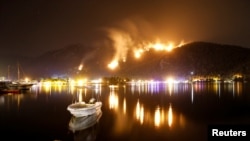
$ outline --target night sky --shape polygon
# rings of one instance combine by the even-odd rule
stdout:
[[[179,42],[183,40],[187,42],[196,41],[206,41],[227,44],[239,45],[246,47],[250,47],[250,1],[246,0],[208,0],[204,1],[196,0],[112,0],[4,0],[0,2],[1,7],[0,22],[0,38],[1,54],[18,54],[36,56],[48,51],[61,48],[69,45],[78,43],[101,47],[106,45],[105,42],[108,38],[107,31],[114,29],[127,33],[135,42],[140,41],[148,41],[158,39],[165,41],[169,41]]]

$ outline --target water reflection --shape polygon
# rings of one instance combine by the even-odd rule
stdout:
[[[160,126],[161,120],[161,116],[160,109],[158,106],[155,111],[154,118],[154,125],[158,127]],[[164,116],[164,115],[163,114],[163,116]]]
[[[97,125],[102,115],[102,111],[100,111],[96,113],[95,114],[83,117],[79,117],[77,118],[73,116],[71,118],[69,124],[69,128],[72,132],[74,137],[74,141],[84,141],[82,140],[92,141],[96,140],[96,138],[98,130]]]
[[[129,84],[131,93],[134,94],[158,94],[161,92],[165,92],[166,95],[173,96],[171,95],[190,93],[191,97],[191,101],[193,104],[196,95],[204,93],[204,92],[212,94],[216,94],[219,98],[220,97],[224,94],[230,94],[234,96],[240,95],[244,92],[242,92],[244,83],[240,82],[222,83],[224,82],[204,82],[184,83],[172,83],[168,82],[150,81],[136,81],[138,82],[133,82]]]
[[[95,114],[87,116],[81,117],[76,117],[72,116],[69,123],[69,128],[72,132],[76,132],[77,131],[86,129],[96,124],[100,119],[102,115],[102,111],[99,111],[95,113]]]
[[[110,109],[114,109],[117,110],[119,102],[118,96],[113,89],[111,89],[109,97],[109,107]]]
[[[171,127],[173,122],[173,114],[171,105],[169,106],[168,115],[168,123],[169,127]]]
[[[165,124],[166,120],[167,122],[169,127],[171,127],[173,123],[173,114],[171,104],[170,104],[167,115],[164,110],[163,108],[162,111],[160,107],[158,107],[156,108],[154,118],[154,123],[156,127],[160,127],[160,126]]]
[[[234,94],[238,95],[242,94],[242,87],[243,89],[242,83],[238,83],[240,82],[236,83],[233,83],[233,95],[236,95]],[[235,93],[235,91],[236,91],[236,92]]]
[[[139,106],[141,105],[138,100],[136,107],[136,120],[140,122],[141,125],[149,125],[153,127],[153,126],[157,128],[166,127],[168,126],[169,128],[175,125],[176,126],[184,127],[185,125],[185,119],[183,115],[184,114],[181,114],[175,113],[174,114],[171,103],[168,108],[157,106],[154,111],[150,111],[150,109],[144,109],[144,106]]]
[[[155,81],[150,81],[146,83],[146,82],[141,83],[137,82],[123,87],[124,90],[123,93],[129,93],[133,95],[137,94],[142,95],[163,93],[167,96],[172,96],[188,94],[190,95],[190,100],[193,104],[197,100],[196,96],[200,95],[205,93],[209,95],[214,95],[220,98],[226,95],[229,96],[236,97],[242,95],[245,83],[240,82],[224,83],[219,82],[209,83],[195,82],[197,83],[162,83]],[[40,84],[33,86],[30,92],[16,95],[1,95],[0,105],[7,105],[15,103],[18,108],[23,100],[28,98],[37,99],[39,94],[49,94],[48,97],[52,94],[58,94],[65,93],[65,90],[68,94],[81,95],[84,100],[87,100],[95,94],[97,98],[101,95],[102,89],[102,85],[98,84],[93,85],[94,89],[77,89],[72,86],[67,86],[59,84],[57,85],[53,85],[45,83],[46,84],[40,85]],[[118,92],[119,88],[116,86],[110,86],[109,103],[109,108],[111,109],[118,110],[119,102]],[[144,118],[137,116],[140,115],[145,114],[145,107],[142,106],[142,103],[140,103],[140,109],[135,116],[140,119],[140,123],[143,123]],[[127,114],[127,106],[129,106],[125,97],[121,97],[121,102],[123,105],[122,110],[124,114]],[[78,97],[80,96],[75,96]]]
[[[118,88],[116,87],[111,86],[109,90],[110,92],[108,99],[109,105],[109,109],[112,111],[114,111],[114,117],[115,115],[114,121],[114,125],[112,129],[112,133],[113,131],[115,135],[125,133],[131,132],[130,131],[132,127],[131,120],[128,116],[127,109],[127,104],[128,104],[125,98],[123,98],[123,102],[122,105],[119,105],[119,97],[120,99],[118,92]]]
[[[30,94],[26,93],[28,94],[7,94],[0,96],[0,107],[2,106],[6,106],[8,108],[12,108],[16,109],[15,108],[19,109],[22,103],[26,98],[26,100],[29,99],[36,99],[37,97],[37,95],[35,94]]]
[[[148,102],[143,103],[143,100],[140,100],[140,97],[145,97],[141,94],[147,95],[148,94],[157,94],[161,92],[164,92],[166,96],[174,96],[183,95],[190,94],[190,100],[192,104],[194,101],[200,99],[198,98],[195,99],[196,96],[205,94],[210,95],[221,97],[221,96],[229,93],[228,97],[236,94],[239,95],[242,93],[242,87],[243,83],[182,83],[161,83],[152,81],[147,83],[134,83],[128,86],[132,87],[127,87],[126,91],[130,90],[133,96],[138,96],[136,103],[130,100],[128,104],[125,97],[120,97],[124,95],[122,95],[122,91],[118,91],[118,88],[111,87],[109,97],[109,109],[114,111],[116,117],[114,131],[119,132],[128,132],[131,130],[131,126],[128,124],[131,123],[131,118],[135,122],[139,123],[142,126],[150,126],[158,128],[174,128],[176,127],[181,128],[185,128],[186,124],[186,119],[184,114],[176,112],[174,108],[175,105],[172,103],[168,103],[168,106],[163,106],[167,104],[161,105],[159,102],[157,106],[155,105],[147,105],[150,103]],[[133,113],[131,116],[131,111],[127,111],[127,107],[132,107],[130,106],[134,107]],[[119,101],[123,101],[120,106]],[[151,106],[155,106],[155,108]]]
[[[149,82],[140,84],[139,83],[119,87],[115,86],[107,87],[103,86],[98,89],[84,89],[80,90],[70,86],[37,86],[38,90],[32,89],[31,93],[16,95],[0,95],[0,118],[3,119],[1,123],[5,133],[9,133],[14,130],[21,134],[25,134],[27,130],[39,137],[41,129],[44,133],[45,140],[49,140],[52,132],[55,130],[62,139],[70,129],[70,138],[74,137],[74,140],[95,140],[98,135],[108,140],[138,140],[139,138],[153,140],[184,140],[182,139],[193,140],[187,137],[195,136],[203,132],[203,128],[210,119],[216,119],[216,122],[230,121],[235,117],[232,121],[250,122],[248,114],[249,100],[249,84],[237,82],[233,83],[204,83],[200,82],[192,83],[172,83],[174,84],[155,82]],[[66,110],[66,106],[71,103],[72,97],[82,96],[82,100],[86,101],[94,95],[99,96],[103,103],[103,116],[100,124],[92,118],[88,120],[82,119],[68,119],[69,114]],[[101,134],[97,134],[99,125],[104,130]],[[63,129],[68,123],[69,129]],[[102,95],[95,95],[100,93],[105,93]],[[32,121],[28,117],[34,117]],[[62,115],[59,119],[57,115]],[[7,121],[16,121],[14,122],[5,122]],[[85,123],[92,120],[93,122]]]
[[[171,103],[169,103],[169,106],[160,106],[158,105],[153,111],[151,106],[148,106],[145,102],[145,104],[138,99],[137,99],[136,103],[133,103],[133,101],[127,102],[125,98],[121,98],[120,95],[122,94],[118,94],[118,91],[112,90],[110,91],[109,100],[109,109],[113,111],[114,111],[115,117],[115,123],[113,128],[113,132],[116,134],[130,132],[131,129],[132,131],[132,127],[131,123],[138,123],[142,126],[149,126],[159,128],[167,128],[165,127],[171,128],[175,126],[179,127],[184,128],[186,123],[185,116],[181,113],[174,112],[173,108]],[[127,106],[130,107],[134,107],[132,111],[127,111]],[[123,103],[119,105],[119,99],[123,99]]]
[[[143,124],[144,118],[144,108],[142,104],[141,106],[139,101],[138,99],[136,106],[136,111],[135,109],[136,113],[136,119],[140,121],[141,124]]]
[[[127,106],[126,102],[126,98],[124,98],[123,101],[123,113],[126,114],[127,107],[126,104]]]

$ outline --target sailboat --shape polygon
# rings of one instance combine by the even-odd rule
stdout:
[[[18,77],[17,81],[12,81],[12,83],[7,86],[11,89],[25,90],[28,90],[35,84],[27,81],[25,81],[20,79],[20,66],[18,62],[17,67],[17,77]]]

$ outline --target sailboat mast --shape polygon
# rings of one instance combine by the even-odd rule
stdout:
[[[10,65],[8,65],[8,75],[7,73],[8,77],[7,75],[8,78],[6,79],[10,80]]]
[[[18,77],[17,79],[19,82],[20,78],[20,72],[19,63],[17,63],[17,74],[18,72],[17,77]]]

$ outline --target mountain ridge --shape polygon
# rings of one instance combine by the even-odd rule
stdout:
[[[107,68],[107,63],[114,52],[111,51],[106,48],[96,48],[80,45],[82,44],[73,44],[60,49],[47,52],[38,57],[30,59],[24,58],[22,63],[26,65],[25,67],[31,76],[38,78],[55,76],[59,77],[82,76],[87,76],[92,77],[96,76],[100,77],[111,76],[123,76],[135,78],[157,78],[161,79],[169,75],[180,77],[188,77],[191,73],[194,75],[207,76],[218,75],[224,77],[229,77],[236,73],[243,73],[247,78],[250,73],[250,49],[245,47],[207,42],[192,42],[176,48],[169,52],[158,52],[154,50],[150,50],[144,53],[142,58],[138,60],[128,57],[126,62],[120,62],[120,65],[118,69],[112,71]],[[83,70],[78,69],[79,65],[83,65]],[[132,51],[127,54],[132,56]]]

